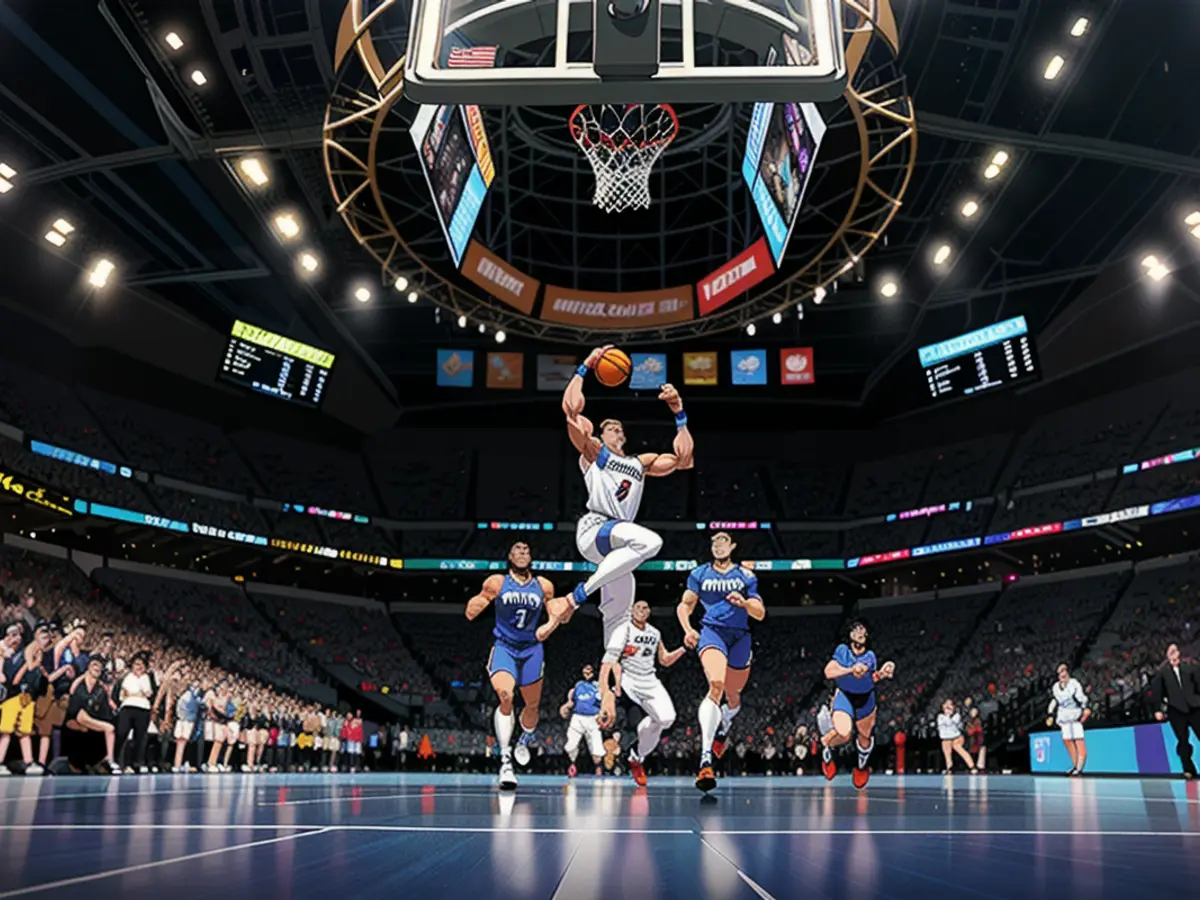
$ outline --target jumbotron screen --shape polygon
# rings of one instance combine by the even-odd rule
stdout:
[[[919,356],[931,398],[960,397],[1036,379],[1040,373],[1033,340],[1023,315],[919,349]]]
[[[235,320],[221,365],[220,378],[261,393],[316,408],[320,405],[335,358],[333,354],[244,322]]]

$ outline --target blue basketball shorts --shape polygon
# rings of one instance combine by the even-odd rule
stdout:
[[[713,647],[719,649],[726,658],[728,667],[735,669],[746,669],[752,662],[752,644],[750,632],[739,629],[733,629],[702,625],[697,650],[698,654],[703,654],[706,648]]]
[[[876,700],[874,691],[863,694],[856,694],[848,695],[839,689],[835,691],[831,708],[831,712],[841,711],[851,716],[852,720],[857,721],[865,718],[876,711]]]
[[[489,677],[499,672],[507,672],[514,676],[517,688],[527,686],[542,680],[544,672],[544,651],[543,644],[539,642],[525,648],[519,648],[501,643],[494,644],[488,662]]]

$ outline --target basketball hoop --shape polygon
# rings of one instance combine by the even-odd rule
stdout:
[[[593,204],[609,213],[638,208],[647,209],[650,205],[649,175],[656,161],[678,133],[678,120],[671,106],[663,104],[654,105],[632,104],[623,105],[579,105],[569,119],[571,135],[590,163],[596,180]]]

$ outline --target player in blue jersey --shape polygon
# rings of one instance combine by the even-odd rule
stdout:
[[[822,708],[817,718],[823,747],[822,770],[828,780],[832,780],[837,775],[832,750],[849,742],[853,730],[857,730],[857,765],[853,771],[853,783],[857,789],[865,789],[869,776],[868,762],[874,747],[874,730],[877,713],[875,687],[878,681],[893,677],[895,666],[891,661],[878,666],[874,651],[869,648],[869,626],[861,619],[854,619],[847,626],[845,643],[839,644],[824,671],[825,677],[835,682],[836,688],[831,705]]]
[[[677,608],[677,614],[684,631],[684,644],[697,650],[709,685],[708,695],[701,701],[699,712],[702,754],[695,786],[706,793],[717,786],[712,759],[723,755],[733,720],[740,710],[742,692],[749,678],[752,653],[749,619],[762,620],[767,612],[758,591],[757,578],[751,570],[732,561],[736,546],[728,532],[719,532],[711,538],[712,561],[694,569],[689,576],[686,589]],[[698,602],[705,608],[699,633],[692,627],[691,616]]]
[[[576,761],[580,742],[585,739],[598,775],[602,774],[600,763],[604,756],[604,748],[599,719],[601,711],[601,686],[595,680],[595,668],[590,664],[585,664],[582,669],[582,679],[576,683],[567,695],[567,700],[560,709],[561,716],[565,719],[569,717],[568,733],[565,749],[571,761],[567,776],[573,777],[577,774]]]
[[[494,645],[489,657],[488,672],[498,699],[498,706],[494,715],[494,726],[501,757],[499,783],[501,790],[514,790],[517,782],[512,763],[513,752],[510,746],[515,723],[513,714],[514,692],[519,688],[524,704],[521,716],[522,733],[516,750],[517,761],[526,766],[529,760],[529,746],[533,741],[538,722],[544,670],[543,643],[556,626],[555,619],[539,625],[547,599],[553,597],[553,586],[547,578],[533,575],[531,550],[527,543],[520,541],[511,546],[508,558],[509,569],[506,575],[495,574],[486,579],[479,594],[471,598],[466,607],[466,619],[473,620],[495,603]]]

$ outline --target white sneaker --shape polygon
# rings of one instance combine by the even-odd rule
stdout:
[[[143,765],[138,768],[138,773],[144,775],[149,773],[149,768]]]
[[[501,763],[498,782],[500,790],[515,790],[517,786],[517,779],[511,761],[505,758]]]
[[[0,777],[8,777],[13,774],[11,770],[6,766],[0,763]]]
[[[44,767],[35,762],[25,767],[25,775],[30,776],[39,776],[44,774]]]
[[[119,776],[123,773],[121,767],[114,762],[108,761],[106,764],[109,770],[109,773],[114,776]]]

